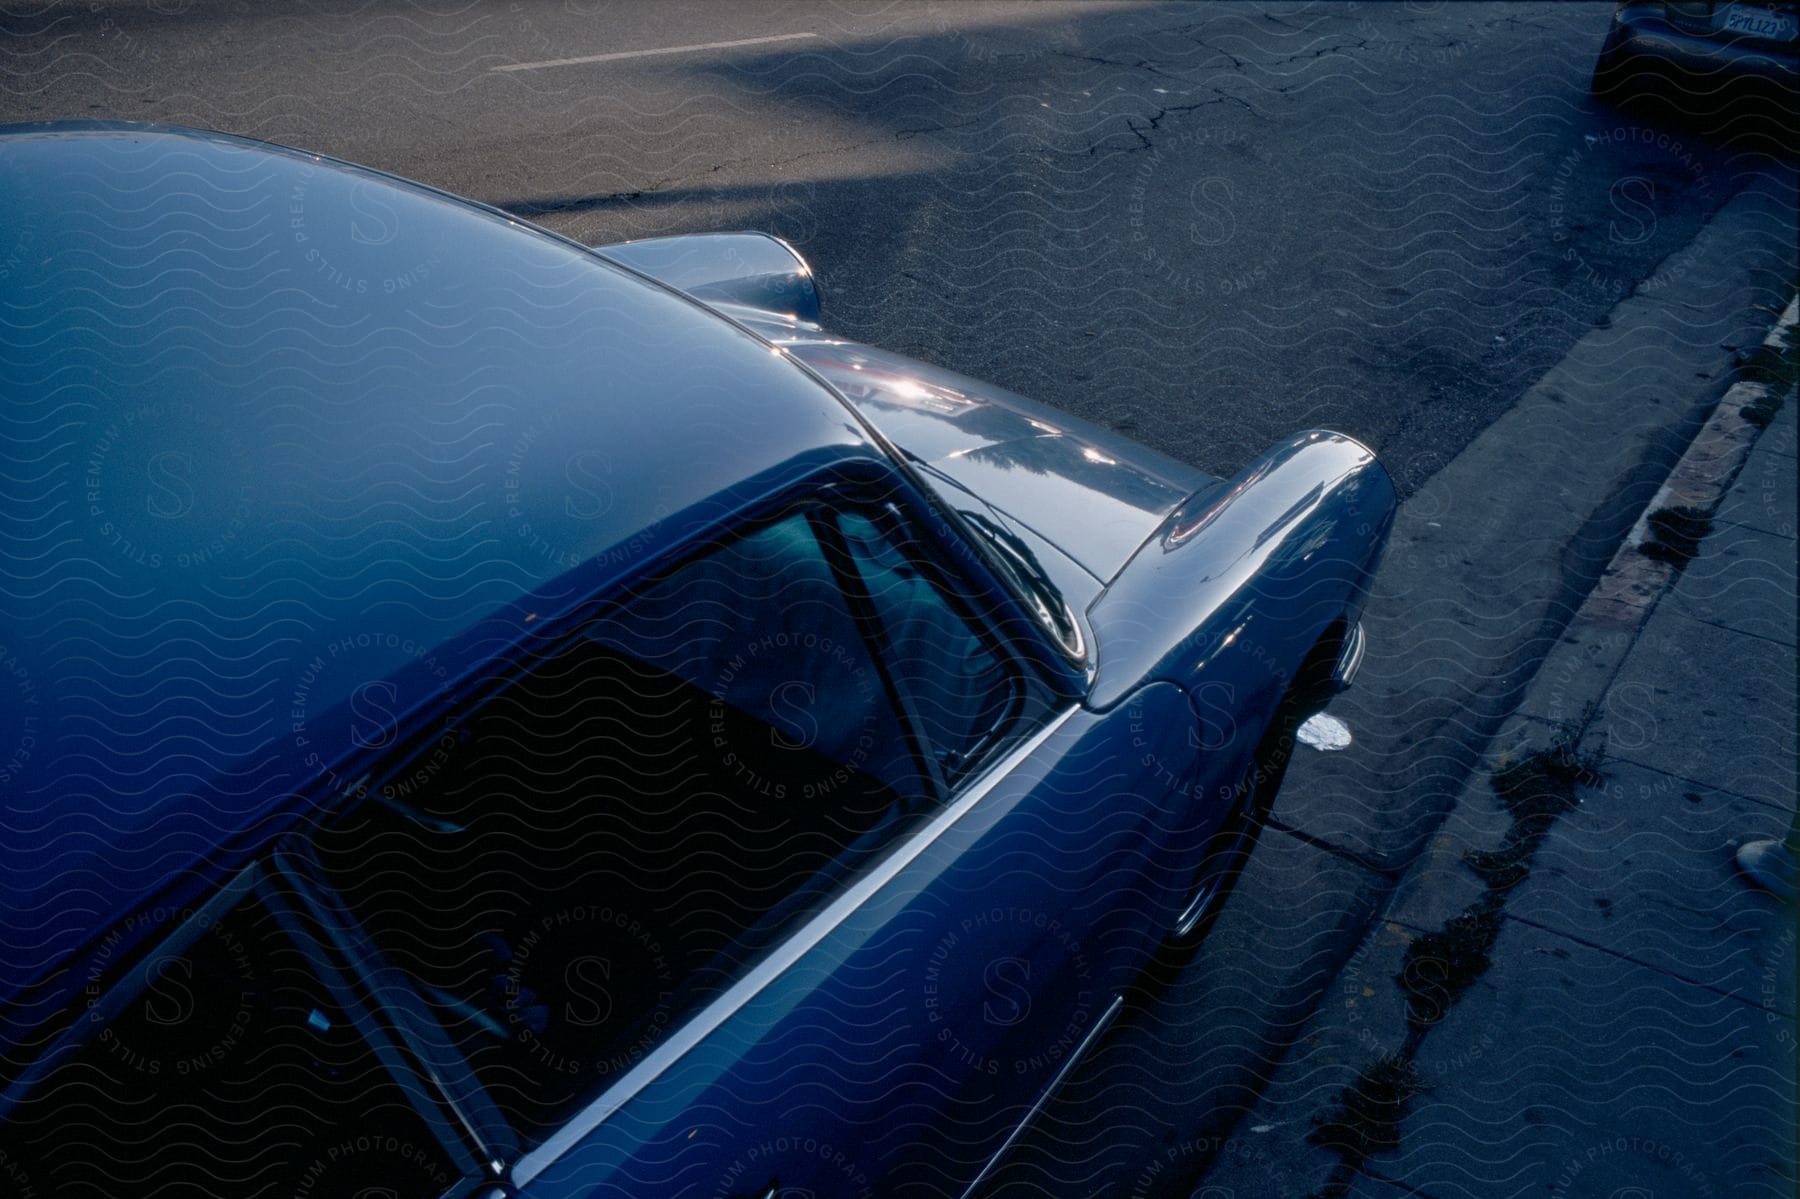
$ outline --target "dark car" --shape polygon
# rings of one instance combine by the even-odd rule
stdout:
[[[1618,102],[1657,98],[1681,112],[1713,114],[1738,101],[1770,111],[1786,126],[1786,137],[1791,139],[1796,84],[1800,81],[1800,11],[1788,0],[1620,0],[1593,70],[1592,86],[1595,94]]]
[[[1222,480],[1010,394],[823,333],[811,273],[788,246],[758,234],[681,238],[590,250],[485,207],[323,157],[218,135],[129,124],[0,129],[0,377],[7,500],[0,882],[0,1174],[10,1194],[92,1196],[782,1195],[965,1194],[1118,1011],[1128,982],[1201,933],[1256,835],[1299,721],[1349,681],[1363,650],[1357,617],[1394,513],[1393,487],[1367,448],[1333,432],[1303,432]]]

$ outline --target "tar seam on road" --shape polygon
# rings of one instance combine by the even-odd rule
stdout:
[[[635,58],[716,50],[786,41],[819,38],[819,34],[808,31],[699,44],[616,52],[568,58],[502,65],[490,68],[490,72],[511,72],[571,65],[589,64]]]

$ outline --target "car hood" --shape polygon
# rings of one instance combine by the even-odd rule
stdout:
[[[1060,551],[1101,584],[1111,580],[1176,505],[1218,479],[1101,428],[998,388],[891,353],[778,325],[757,329],[828,381],[941,490],[970,492]]]

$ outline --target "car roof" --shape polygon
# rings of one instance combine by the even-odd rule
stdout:
[[[411,708],[431,705],[460,674],[626,571],[804,476],[854,460],[888,463],[854,415],[832,391],[759,339],[682,296],[504,213],[325,157],[213,133],[127,123],[0,126],[0,408],[7,512],[0,667],[0,999],[166,886],[254,846],[341,753],[379,749]]]

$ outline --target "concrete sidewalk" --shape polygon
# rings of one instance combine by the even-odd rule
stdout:
[[[1330,707],[1355,733],[1348,752],[1297,755],[1254,853],[1200,952],[1171,983],[1137,997],[1027,1132],[989,1186],[992,1199],[1029,1199],[1070,1192],[1150,1197],[1202,1195],[1201,1180],[1227,1163],[1265,1176],[1261,1194],[1301,1196],[1313,1187],[1270,1156],[1282,1146],[1247,1131],[1270,1080],[1287,1078],[1316,1048],[1301,1039],[1337,1001],[1337,981],[1395,903],[1398,889],[1440,842],[1472,776],[1486,792],[1485,755],[1541,678],[1606,567],[1720,401],[1742,347],[1759,344],[1792,292],[1795,268],[1791,190],[1784,184],[1741,191],[1488,427],[1403,504],[1363,619],[1370,650],[1356,685]],[[1630,640],[1609,629],[1567,670],[1576,677],[1552,696],[1566,703],[1576,687],[1602,688]]]
[[[1794,1195],[1796,1150],[1795,912],[1736,876],[1733,850],[1750,839],[1788,836],[1796,815],[1796,405],[1790,381],[1729,393],[1557,644],[1433,842],[1408,873],[1199,1191],[1223,1199],[1425,1195],[1438,1198],[1540,1195],[1610,1199]]]

